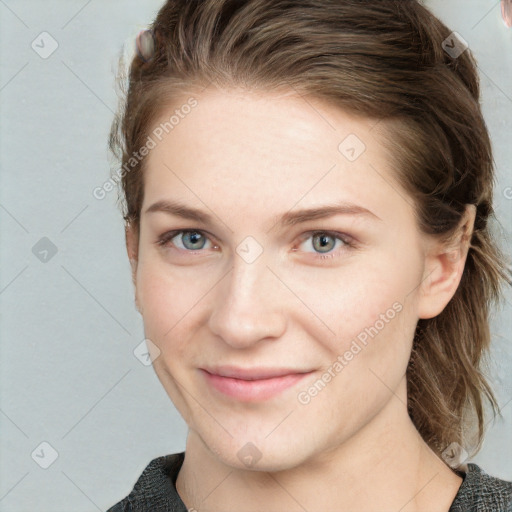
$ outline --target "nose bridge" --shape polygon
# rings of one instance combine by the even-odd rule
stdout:
[[[227,343],[238,348],[247,347],[261,339],[271,337],[280,337],[285,327],[285,319],[282,309],[283,303],[279,299],[279,284],[276,278],[267,266],[267,259],[264,254],[260,254],[256,259],[246,259],[243,254],[234,254],[232,267],[221,287],[221,293],[217,298],[210,320],[210,329]]]

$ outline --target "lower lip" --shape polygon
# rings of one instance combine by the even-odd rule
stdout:
[[[272,378],[256,380],[246,380],[220,376],[209,373],[201,368],[201,372],[212,387],[223,394],[242,401],[262,401],[274,397],[286,389],[293,386],[312,373],[290,374]]]

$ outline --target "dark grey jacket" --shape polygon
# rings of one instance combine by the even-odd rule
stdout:
[[[186,507],[180,498],[175,487],[176,479],[184,459],[184,452],[160,457],[152,460],[145,469],[137,481],[131,493],[124,499],[109,509],[107,512],[188,512]],[[512,512],[512,482],[505,481],[487,474],[477,465],[473,463],[469,463],[461,486],[448,512]]]

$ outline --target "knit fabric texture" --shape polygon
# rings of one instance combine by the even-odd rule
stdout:
[[[156,458],[149,463],[138,479],[129,495],[109,509],[107,512],[189,512],[178,494],[175,486],[177,477],[186,453],[182,452]],[[461,474],[463,482],[448,512],[512,512],[512,483],[489,475],[476,464],[470,462],[464,466],[466,472]]]

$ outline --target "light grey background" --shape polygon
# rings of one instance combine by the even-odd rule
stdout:
[[[116,206],[117,192],[112,192],[103,200],[94,199],[91,191],[109,178],[110,168],[106,142],[116,103],[113,72],[121,46],[151,21],[162,2],[155,0],[66,1],[0,0],[0,106],[1,110],[0,147],[1,178],[0,199],[1,246],[0,259],[1,351],[1,381],[0,424],[1,437],[0,510],[4,512],[79,512],[104,510],[129,493],[138,475],[152,458],[185,449],[186,427],[149,366],[144,366],[132,353],[144,338],[141,317],[135,310],[121,216]],[[512,121],[512,30],[507,30],[501,20],[499,2],[492,0],[431,0],[426,4],[469,43],[479,62],[482,80],[483,105],[494,145],[499,178],[496,191],[496,210],[501,223],[510,237],[512,222]],[[491,426],[483,450],[474,460],[489,473],[512,481],[512,336],[511,293],[508,289],[507,304],[493,322],[494,339],[492,377],[505,419]],[[58,251],[43,263],[32,250],[41,251],[42,237],[47,237]],[[52,48],[47,31],[59,46],[48,58],[42,58],[32,47],[32,41],[40,54]],[[51,461],[51,449],[41,442],[48,442],[59,456],[46,470],[38,464]]]

